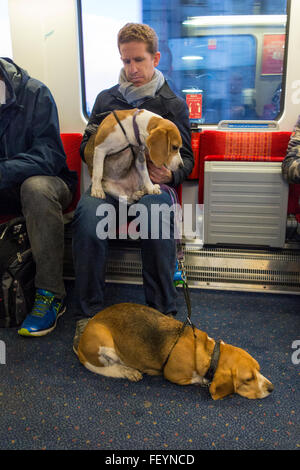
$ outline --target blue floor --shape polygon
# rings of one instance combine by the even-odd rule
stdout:
[[[191,289],[192,319],[197,327],[205,331],[212,337],[244,348],[259,361],[262,373],[274,383],[275,389],[272,395],[262,400],[249,400],[236,395],[217,401],[212,400],[207,389],[196,386],[182,387],[168,382],[162,377],[150,377],[145,375],[142,381],[134,383],[124,380],[106,378],[89,372],[80,364],[72,350],[74,323],[72,316],[73,304],[73,285],[71,281],[67,284],[68,292],[68,308],[54,332],[44,338],[26,338],[17,336],[16,329],[0,329],[0,339],[6,344],[6,364],[0,364],[0,449],[37,449],[162,450],[184,450],[191,451],[196,449],[239,450],[274,449],[300,450],[300,396],[299,389],[300,365],[292,363],[292,343],[300,337],[300,321],[299,296]],[[129,301],[144,303],[142,287],[108,283],[106,292],[107,304]],[[184,321],[186,313],[185,301],[180,290],[178,300],[179,310],[178,319]]]

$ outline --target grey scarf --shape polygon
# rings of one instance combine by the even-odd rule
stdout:
[[[154,74],[152,80],[144,85],[138,87],[134,86],[132,82],[128,82],[125,73],[124,68],[122,68],[120,73],[119,80],[120,85],[119,90],[120,92],[128,103],[134,106],[139,106],[144,102],[146,98],[150,97],[154,97],[157,91],[161,88],[164,83],[165,79],[163,75],[159,70],[155,69]]]
[[[1,80],[1,77],[0,80],[0,105],[6,103],[6,89],[5,82]]]

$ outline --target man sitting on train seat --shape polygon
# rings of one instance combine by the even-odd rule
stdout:
[[[163,75],[157,68],[160,58],[157,34],[148,25],[128,23],[118,32],[118,46],[123,66],[120,73],[118,84],[107,90],[102,91],[97,97],[82,140],[81,155],[84,160],[85,147],[90,136],[95,133],[106,112],[116,110],[124,110],[136,108],[146,109],[174,122],[179,129],[183,142],[181,153],[184,166],[173,172],[164,167],[158,168],[150,163],[148,168],[150,177],[153,183],[170,185],[174,187],[183,182],[193,169],[194,161],[191,143],[188,109],[184,100],[173,93]],[[78,203],[73,222],[73,249],[75,272],[75,292],[77,304],[76,315],[76,330],[73,344],[76,345],[88,319],[103,308],[105,277],[105,264],[108,248],[108,240],[97,238],[96,227],[101,218],[96,212],[102,203],[114,205],[117,215],[119,202],[107,194],[105,199],[91,197],[90,187]],[[173,233],[173,219],[170,223],[171,237],[163,239],[160,226],[158,239],[141,239],[144,293],[147,304],[166,314],[176,313],[176,292],[173,282],[176,259],[176,246]],[[151,233],[151,224],[150,209],[152,204],[172,206],[172,199],[168,191],[162,190],[161,194],[143,196],[138,202],[146,207],[148,218],[148,233]]]
[[[32,251],[36,266],[36,274],[35,278],[36,294],[33,309],[26,317],[18,332],[22,336],[43,336],[55,328],[57,319],[65,309],[63,300],[65,293],[63,274],[64,227],[62,212],[71,202],[77,182],[76,173],[69,170],[66,164],[66,158],[60,136],[57,108],[49,89],[41,82],[31,77],[10,59],[0,58],[0,130],[0,214],[23,214],[25,218]]]
[[[300,116],[299,114],[298,119],[293,132],[290,138],[285,158],[282,163],[282,173],[285,180],[289,183],[300,183]]]

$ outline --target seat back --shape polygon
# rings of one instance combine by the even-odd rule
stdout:
[[[81,192],[81,174],[82,162],[79,151],[82,138],[82,134],[78,133],[62,133],[61,137],[63,145],[66,155],[66,161],[69,169],[77,172],[78,181],[76,191],[73,198],[72,202],[66,210],[65,213],[68,213],[74,210],[80,198]]]
[[[285,156],[291,132],[275,131],[277,132],[262,132],[214,131],[206,130],[202,132],[200,143],[199,164],[199,190],[198,197],[199,203],[203,203],[204,199],[204,169],[205,161],[220,161],[224,160],[239,161],[282,161]]]
[[[203,133],[201,132],[196,131],[192,131],[191,134],[191,146],[193,151],[194,159],[194,166],[192,171],[188,178],[188,179],[192,180],[196,179],[196,181],[199,177],[199,166],[200,146],[200,140]]]

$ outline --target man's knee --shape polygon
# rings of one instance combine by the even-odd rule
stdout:
[[[34,213],[39,212],[42,210],[49,211],[61,215],[62,210],[66,209],[71,202],[72,198],[72,193],[64,181],[57,177],[40,175],[41,176],[33,176],[26,179],[21,186],[20,191],[21,200],[23,211],[29,211]]]
[[[57,196],[53,187],[47,177],[39,176],[33,176],[28,178],[22,183],[20,191],[21,200],[23,205],[30,205],[34,208],[36,205],[41,205],[42,200],[46,199],[48,200],[55,199]]]
[[[148,230],[148,236],[153,239],[172,239],[174,236],[174,215],[176,211],[176,207],[173,206],[171,199],[168,194],[164,193],[160,195],[149,195],[143,197],[139,202],[145,207],[145,211],[141,211],[146,214],[145,226],[147,226]]]
[[[96,228],[99,221],[99,217],[97,217],[97,209],[99,205],[99,200],[88,195],[84,194],[79,201],[77,205],[72,223],[74,236],[77,237],[77,236],[92,239],[97,239]]]

